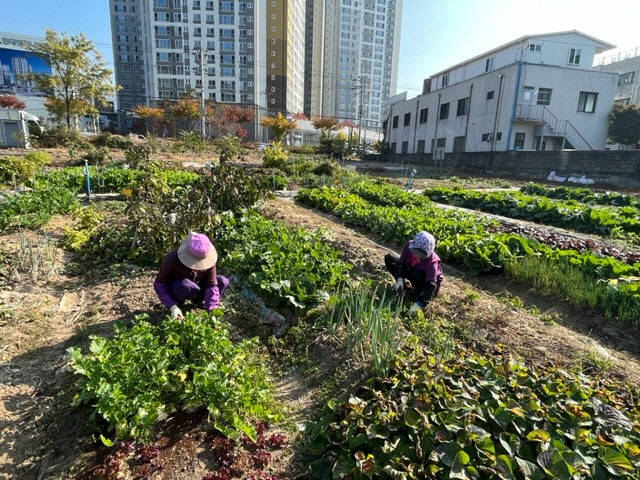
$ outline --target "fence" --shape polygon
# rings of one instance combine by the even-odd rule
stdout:
[[[391,154],[364,157],[370,161],[381,160],[388,163],[409,166],[421,166],[435,172],[446,174],[464,174],[481,176],[507,178],[539,182],[545,180],[551,171],[555,171],[558,176],[585,176],[595,181],[595,185],[610,186],[621,188],[640,188],[640,150],[577,151],[546,151],[466,152],[446,154],[444,160],[434,161],[432,154]]]

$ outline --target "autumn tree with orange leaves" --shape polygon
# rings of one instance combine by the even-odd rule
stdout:
[[[138,105],[133,108],[133,113],[139,117],[145,119],[145,127],[148,132],[149,130],[149,124],[151,124],[153,136],[154,134],[155,136],[157,127],[162,121],[164,119],[165,113],[162,108],[154,107],[150,107],[143,105]]]
[[[314,128],[320,132],[320,137],[321,139],[329,137],[329,132],[337,129],[340,125],[337,119],[333,117],[312,117],[312,123]]]
[[[188,130],[193,131],[196,122],[200,116],[200,110],[198,98],[188,97],[177,99],[172,105],[170,110],[171,116],[174,121],[184,121],[188,122]]]
[[[297,127],[297,123],[296,120],[289,120],[279,112],[273,117],[266,116],[262,118],[260,122],[262,126],[270,129],[274,139],[274,143],[280,144],[287,132]]]

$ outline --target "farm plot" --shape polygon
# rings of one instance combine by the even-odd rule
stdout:
[[[472,274],[495,269],[506,269],[509,274],[547,291],[553,291],[567,297],[577,305],[596,309],[605,315],[636,324],[640,318],[638,307],[638,282],[625,282],[629,276],[632,280],[638,276],[639,263],[631,265],[606,256],[598,256],[590,251],[565,250],[512,234],[486,232],[482,219],[472,215],[440,210],[427,199],[421,199],[392,186],[362,181],[350,185],[347,189],[320,189],[299,191],[298,197],[301,201],[333,212],[351,224],[362,226],[397,242],[409,236],[409,232],[425,229],[433,232],[440,241],[439,253],[442,258],[456,260]],[[485,220],[484,225],[496,227]]]
[[[7,251],[2,264],[3,298],[2,337],[21,340],[3,345],[3,415],[1,475],[27,478],[292,478],[300,474],[319,479],[329,470],[356,478],[415,478],[456,474],[525,478],[613,475],[631,479],[637,472],[637,393],[620,380],[639,386],[638,360],[571,329],[571,321],[525,304],[510,295],[491,296],[475,288],[462,273],[447,268],[447,288],[422,317],[406,318],[406,306],[390,297],[390,281],[382,271],[382,256],[415,231],[407,222],[397,238],[371,237],[387,245],[283,199],[266,201],[259,213],[244,209],[259,200],[260,180],[227,165],[193,181],[194,196],[178,187],[165,190],[166,181],[149,170],[124,210],[117,201],[76,213],[76,220],[58,214],[35,234],[9,229],[2,234]],[[259,307],[244,300],[239,288],[229,293],[221,311],[205,317],[195,312],[182,325],[166,321],[150,288],[158,255],[174,244],[186,227],[209,232],[221,252],[220,268],[238,274],[237,286],[250,288],[291,320],[291,326],[282,338],[268,337],[269,327],[259,326]],[[466,394],[476,399],[505,385],[506,377],[523,379],[514,391],[527,388],[541,399],[537,408],[505,393],[494,400],[509,406],[457,424],[448,420]],[[32,277],[34,263],[13,263],[29,237],[38,247],[46,233],[59,244],[48,276]],[[412,370],[428,376],[438,373],[451,384],[425,383],[436,392],[443,387],[452,393],[434,419],[418,404]],[[490,226],[459,215],[456,235],[483,235]],[[367,413],[383,398],[388,406],[383,418],[406,418],[401,429]],[[460,392],[451,387],[461,378],[490,378],[487,390],[475,382]],[[399,379],[397,392],[405,391],[411,403],[387,396],[390,377]],[[233,394],[213,381],[230,373],[239,381]],[[361,410],[363,417],[342,417],[344,411]],[[204,346],[199,352],[210,367],[199,363],[195,345]],[[522,423],[519,412],[531,419],[536,412],[541,419]],[[355,324],[339,312],[357,312]],[[629,337],[628,351],[638,351],[634,337]],[[423,450],[416,459],[405,455],[419,447]],[[347,431],[333,430],[338,417]],[[127,402],[132,386],[142,389]],[[212,404],[202,405],[202,398],[219,398]],[[355,440],[347,445],[337,440],[341,436]],[[59,249],[64,241],[75,253]],[[65,351],[74,346],[71,364]],[[559,383],[570,385],[569,389],[554,390]],[[593,316],[605,326],[616,324]],[[416,431],[426,439],[415,443]],[[321,225],[319,233],[305,231]],[[451,435],[436,434],[444,427]],[[147,443],[131,443],[129,436]],[[248,339],[261,333],[262,341]],[[70,368],[81,374],[74,380]]]
[[[474,191],[457,188],[429,188],[422,194],[437,202],[460,206],[497,214],[575,230],[581,232],[620,237],[635,241],[640,230],[640,211],[634,206],[599,206],[580,203],[586,196],[579,200],[555,200],[539,195],[529,195],[519,192],[486,192]],[[620,197],[614,197],[617,201]]]

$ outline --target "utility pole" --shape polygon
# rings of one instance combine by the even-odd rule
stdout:
[[[199,56],[200,70],[200,80],[201,84],[200,101],[201,128],[201,133],[203,138],[206,138],[206,122],[205,99],[205,80],[204,63],[205,53],[204,48],[200,47],[198,52]]]
[[[361,75],[354,79],[356,82],[356,86],[352,88],[356,93],[359,103],[357,111],[358,124],[357,137],[357,151],[360,152],[361,138],[362,127],[361,126],[364,113],[364,93],[365,89],[364,82],[365,78]]]

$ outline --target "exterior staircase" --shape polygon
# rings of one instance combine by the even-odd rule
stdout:
[[[564,137],[566,148],[573,148],[577,150],[593,150],[593,148],[588,142],[571,123],[569,120],[557,118],[545,105],[517,104],[515,120],[538,123],[535,133],[536,136],[545,136]]]

